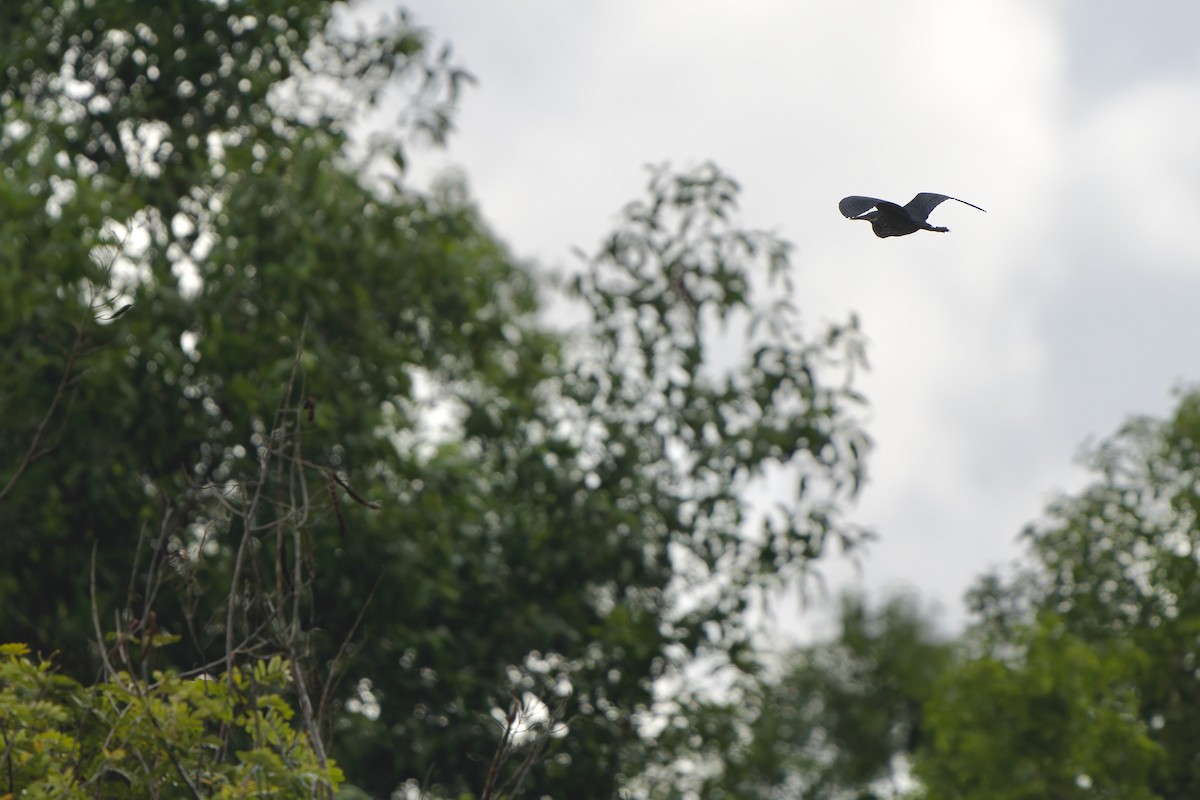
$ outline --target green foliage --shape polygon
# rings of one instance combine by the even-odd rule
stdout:
[[[1087,454],[1096,481],[1076,495],[1059,498],[1051,507],[1045,521],[1025,532],[1032,556],[1028,567],[1013,576],[988,576],[970,597],[980,617],[980,633],[991,648],[1003,651],[1037,617],[1052,614],[1065,634],[1100,655],[1135,649],[1142,664],[1127,680],[1136,699],[1132,713],[1163,755],[1145,783],[1154,796],[1182,800],[1200,793],[1200,767],[1194,757],[1200,746],[1194,720],[1200,709],[1200,690],[1194,674],[1200,630],[1200,570],[1194,553],[1200,481],[1200,393],[1182,391],[1176,411],[1169,419],[1136,418]]]
[[[35,798],[142,798],[162,795],[223,798],[330,796],[343,778],[340,769],[331,763],[324,766],[305,735],[291,724],[292,711],[286,696],[291,690],[291,665],[276,658],[235,669],[231,676],[183,678],[176,672],[156,672],[148,683],[122,672],[90,688],[57,673],[49,660],[31,661],[25,645],[0,645],[0,740],[5,745],[0,760],[0,787],[11,796]]]
[[[402,18],[367,35],[335,26],[330,2],[202,3],[166,8],[98,0],[85,3],[5,2],[0,25],[0,529],[0,621],[5,637],[58,653],[64,675],[90,680],[102,653],[145,688],[167,675],[276,652],[297,665],[294,708],[319,752],[319,726],[353,784],[378,797],[425,778],[449,796],[481,790],[501,733],[493,716],[518,696],[554,719],[514,742],[501,787],[536,753],[524,787],[551,796],[610,795],[660,754],[642,727],[660,686],[700,661],[748,670],[747,593],[797,577],[835,541],[854,546],[861,536],[839,517],[861,480],[866,447],[850,382],[862,345],[853,323],[806,335],[789,301],[787,247],[772,235],[738,227],[735,184],[710,165],[682,175],[655,173],[646,201],[631,205],[612,239],[584,264],[573,298],[580,325],[565,336],[538,323],[539,283],[488,231],[459,187],[447,183],[428,196],[381,178],[377,154],[405,161],[395,142],[355,162],[344,131],[388,86],[413,86],[403,129],[444,136],[463,75]],[[795,476],[795,490],[760,520],[743,498],[754,481],[783,469]],[[180,637],[138,659],[125,645],[144,638]],[[706,707],[685,697],[677,705],[679,721]],[[101,645],[97,617],[113,628]]]
[[[1144,666],[1144,656],[1133,647],[1117,647],[1101,653],[1065,631],[1059,621],[1049,618],[1027,633],[1025,641],[1009,643],[1022,649],[1009,658],[986,656],[968,660],[945,675],[927,707],[928,725],[933,733],[930,745],[921,752],[916,771],[926,787],[926,797],[971,800],[1033,800],[1043,798],[1158,798],[1149,783],[1163,753],[1139,718],[1136,678]]]
[[[806,797],[812,800],[899,797],[909,756],[927,740],[928,731],[923,709],[942,673],[951,665],[954,645],[937,634],[929,615],[909,596],[895,596],[878,609],[871,609],[862,597],[844,596],[840,611],[840,631],[835,639],[803,648],[785,657],[782,676],[748,695],[740,714],[750,713],[744,734],[731,740],[728,747],[709,756],[724,763],[721,770],[701,791],[703,797],[762,798]]]
[[[782,681],[760,701],[746,704],[753,712],[744,735],[738,736],[739,709],[731,710],[720,755],[727,763],[704,796],[769,797],[896,797],[904,793],[906,767],[910,797],[1003,800],[1098,797],[1185,800],[1200,791],[1195,755],[1200,745],[1193,722],[1200,708],[1196,677],[1200,571],[1195,554],[1195,533],[1200,505],[1200,391],[1183,392],[1176,412],[1168,420],[1136,419],[1089,453],[1096,481],[1078,494],[1057,499],[1044,521],[1026,531],[1032,559],[1014,574],[983,576],[969,597],[977,621],[951,649],[923,636],[920,615],[897,616],[879,629],[853,604],[844,609],[841,640],[801,654]]]
[[[1195,757],[1199,744],[1192,721],[1199,709],[1195,675],[1199,578],[1194,545],[1200,456],[1200,393],[1184,392],[1175,415],[1167,420],[1136,419],[1088,455],[1097,480],[1077,495],[1057,499],[1043,522],[1025,532],[1033,558],[1013,575],[984,575],[969,597],[977,621],[961,638],[952,657],[891,661],[857,660],[858,672],[832,660],[817,665],[810,688],[789,699],[782,696],[762,719],[804,720],[802,710],[835,697],[820,725],[821,734],[836,742],[846,729],[859,741],[843,764],[835,752],[816,750],[809,762],[795,761],[781,775],[828,776],[833,797],[874,796],[853,776],[872,774],[855,765],[880,765],[900,754],[915,776],[912,797],[1001,800],[1056,798],[1192,798],[1200,788]],[[885,719],[915,719],[917,736],[906,742],[867,735]],[[792,752],[778,744],[792,740],[795,724],[782,733],[759,724],[768,755]],[[889,686],[910,686],[908,715],[892,716]],[[860,691],[841,694],[822,688],[842,675],[861,675]],[[920,635],[897,626],[901,652],[913,652]],[[928,664],[923,680],[905,680],[904,663]],[[753,774],[769,774],[782,762],[769,760]]]
[[[329,32],[330,3],[193,4],[185,14],[119,3],[6,3],[0,35],[0,69],[6,77],[0,96],[0,249],[0,341],[4,341],[0,386],[4,557],[29,583],[0,588],[10,636],[49,647],[90,636],[79,562],[99,540],[101,596],[127,578],[139,531],[159,525],[166,502],[183,508],[163,530],[173,551],[185,550],[195,526],[220,526],[220,511],[200,487],[255,473],[250,436],[277,405],[306,317],[321,321],[307,364],[326,464],[341,468],[337,447],[387,449],[373,433],[381,417],[377,397],[405,382],[405,354],[434,364],[480,346],[496,329],[477,322],[479,334],[420,342],[412,332],[422,326],[427,338],[476,319],[487,298],[460,291],[476,282],[486,291],[494,244],[476,241],[464,211],[433,209],[427,201],[375,199],[351,174],[333,167],[345,138],[332,122],[308,123],[315,109],[330,110],[305,90],[316,80],[305,61],[320,54],[321,72],[352,81],[357,102],[408,73],[447,75],[425,61],[421,37],[404,24],[363,41]],[[83,675],[82,649],[66,648],[64,666]],[[518,278],[506,296],[522,297]],[[446,101],[435,96],[431,114]],[[342,431],[358,439],[336,441]]]

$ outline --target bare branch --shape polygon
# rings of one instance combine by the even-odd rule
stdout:
[[[32,463],[48,451],[39,449],[49,421],[53,418],[58,407],[64,396],[73,376],[76,362],[86,338],[86,328],[81,325],[76,328],[76,336],[69,352],[63,373],[50,404],[36,428],[30,444],[14,472],[0,492],[0,503],[10,493],[17,481]]]
[[[499,769],[508,756],[512,739],[515,732],[515,725],[520,713],[520,701],[515,699],[509,713],[489,769],[484,788],[479,800],[491,800],[492,793],[499,775]]]

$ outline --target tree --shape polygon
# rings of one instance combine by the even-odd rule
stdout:
[[[823,786],[849,797],[876,791],[847,777],[867,773],[857,768],[839,772],[837,751],[796,747],[811,740],[812,729],[836,741],[837,719],[852,721],[846,729],[860,738],[848,763],[883,764],[900,756],[913,767],[913,798],[1182,798],[1195,796],[1197,743],[1190,720],[1196,712],[1194,658],[1197,570],[1194,549],[1200,433],[1200,393],[1184,392],[1171,419],[1136,418],[1087,455],[1097,480],[1076,496],[1063,496],[1051,505],[1045,520],[1025,531],[1031,558],[1013,573],[983,575],[968,597],[975,619],[951,648],[910,661],[929,667],[921,681],[909,682],[910,716],[889,716],[888,690],[905,671],[894,668],[862,669],[877,662],[858,658],[859,692],[830,692],[841,674],[856,674],[828,658],[811,673],[810,687],[791,696],[777,694],[760,718],[751,750],[749,776],[784,775],[810,791],[822,775],[836,778]],[[909,719],[918,736],[906,742],[868,738],[876,720]],[[912,652],[920,637],[900,626],[901,652]],[[785,720],[784,736],[770,723]],[[827,706],[843,712],[822,717]]]
[[[1076,495],[1059,497],[1041,521],[1024,532],[1030,556],[1016,571],[983,575],[967,598],[975,619],[950,648],[921,651],[919,626],[900,625],[869,649],[848,645],[871,640],[853,632],[856,613],[845,616],[843,643],[805,655],[778,686],[755,704],[749,744],[734,753],[719,786],[733,796],[779,796],[786,791],[831,792],[853,797],[877,790],[857,779],[901,758],[912,765],[915,798],[1190,798],[1200,789],[1194,718],[1199,707],[1195,673],[1200,571],[1195,554],[1200,460],[1200,391],[1182,391],[1177,408],[1167,420],[1137,417],[1086,455],[1096,480]],[[918,654],[901,660],[870,657],[886,643],[893,652]],[[920,665],[919,680],[903,681],[902,663]],[[888,729],[901,736],[873,736]],[[855,742],[843,750],[830,743]],[[919,734],[904,742],[906,730]]]
[[[749,693],[743,705],[731,712],[747,721],[745,729],[722,752],[712,754],[724,766],[702,791],[702,797],[763,798],[805,797],[814,800],[894,798],[908,794],[908,765],[915,750],[926,742],[928,734],[923,709],[941,675],[951,665],[955,644],[937,633],[931,616],[911,596],[897,595],[875,610],[859,595],[845,595],[841,602],[838,635],[833,640],[807,646],[784,656],[780,676]]]
[[[791,304],[786,244],[735,222],[736,184],[711,165],[678,176],[661,170],[610,240],[582,265],[574,294],[584,324],[567,336],[540,324],[538,278],[510,257],[453,182],[426,196],[379,172],[380,154],[405,162],[394,141],[356,161],[345,133],[359,111],[396,83],[418,87],[404,116],[416,130],[444,136],[463,75],[402,17],[368,35],[335,24],[330,2],[237,2],[152,8],[102,0],[91,3],[6,3],[0,18],[0,164],[0,410],[1,634],[45,652],[58,650],[65,675],[86,682],[115,645],[153,629],[181,639],[153,653],[159,667],[183,671],[286,657],[297,707],[315,747],[325,738],[351,783],[381,797],[411,779],[457,794],[487,786],[500,726],[516,696],[541,734],[519,738],[503,781],[556,796],[607,796],[642,770],[653,749],[643,726],[662,681],[701,661],[748,667],[747,595],[788,581],[823,555],[831,536],[852,547],[861,537],[838,513],[860,484],[865,446],[849,381],[862,353],[854,323],[806,335]],[[759,519],[743,493],[765,470],[794,469],[796,491]],[[745,356],[730,370],[714,364],[714,333]]]
[[[1065,631],[1049,617],[1027,631],[1023,640],[1008,642],[1014,651],[1007,657],[989,654],[966,660],[945,673],[926,706],[927,725],[932,734],[916,760],[916,772],[924,787],[923,797],[969,800],[1034,800],[1038,798],[1117,798],[1150,800],[1160,797],[1150,787],[1162,753],[1139,718],[1136,676],[1142,666],[1142,655],[1135,647],[1114,648],[1102,653]]]
[[[1030,561],[1011,575],[985,575],[971,593],[979,661],[964,665],[940,711],[945,735],[964,743],[968,728],[967,709],[1002,706],[1010,712],[1008,727],[974,712],[975,738],[999,773],[1033,772],[1034,756],[1046,761],[1059,754],[1062,787],[1074,780],[1070,770],[1086,777],[1086,787],[1062,788],[1063,796],[1088,796],[1188,798],[1200,791],[1199,741],[1192,723],[1200,704],[1195,677],[1197,622],[1200,617],[1200,576],[1195,556],[1200,429],[1200,393],[1184,390],[1174,413],[1169,419],[1136,418],[1088,453],[1087,462],[1097,476],[1092,484],[1074,496],[1063,496],[1051,505],[1045,520],[1025,531]],[[924,771],[946,778],[955,760],[983,769],[974,755],[948,751],[931,753]],[[1013,727],[1019,723],[1038,735],[1017,748]],[[962,783],[939,783],[961,797]]]

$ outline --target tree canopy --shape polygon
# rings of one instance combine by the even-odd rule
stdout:
[[[831,538],[853,547],[862,536],[839,513],[861,482],[866,446],[850,381],[863,346],[853,321],[809,334],[792,306],[787,244],[736,220],[737,184],[711,164],[680,173],[659,169],[564,295],[507,251],[453,181],[425,194],[405,184],[406,136],[445,137],[465,74],[402,15],[365,32],[338,22],[331,2],[224,2],[152,7],[115,0],[46,3],[17,0],[0,14],[0,557],[0,638],[51,654],[66,681],[136,680],[150,692],[182,676],[233,676],[278,656],[290,679],[281,688],[319,762],[324,741],[348,785],[380,797],[411,781],[451,794],[530,789],[554,796],[609,796],[670,753],[653,741],[649,717],[668,716],[677,730],[692,724],[708,700],[686,692],[664,706],[660,688],[697,664],[750,671],[747,598],[792,579],[825,553]],[[396,85],[407,90],[402,135],[355,149],[349,136],[358,114]],[[763,514],[746,503],[745,488],[779,466],[795,474],[794,491]],[[562,332],[538,316],[547,302],[575,304],[579,325]]]
[[[756,688],[742,713],[751,715],[746,734],[725,756],[725,768],[703,796],[769,800],[773,798],[798,797],[820,800],[895,798],[907,795],[911,784],[907,758],[925,744],[929,734],[923,707],[955,655],[955,643],[937,630],[931,613],[912,595],[894,595],[875,608],[863,597],[851,594],[840,598],[837,635],[787,654],[779,677]]]
[[[1196,665],[1199,570],[1196,552],[1200,475],[1200,390],[1182,390],[1176,409],[1166,420],[1139,416],[1086,453],[1094,480],[1081,491],[1055,499],[1042,519],[1022,533],[1028,552],[1019,565],[980,576],[968,596],[970,623],[952,642],[930,638],[931,620],[910,604],[872,612],[853,602],[843,609],[840,636],[790,655],[780,679],[746,709],[748,731],[728,753],[717,786],[737,797],[825,796],[839,798],[983,799],[1104,798],[1183,800],[1200,792],[1194,719],[1200,709]]]
[[[1137,750],[1154,750],[1154,757],[1121,759],[1122,750],[1110,742],[1101,750],[1104,758],[1129,765],[1122,778],[1135,782],[1136,789],[1120,782],[1107,796],[1193,797],[1200,788],[1199,742],[1192,723],[1200,703],[1196,673],[1196,635],[1200,621],[1200,566],[1196,558],[1200,427],[1200,391],[1181,390],[1176,409],[1166,420],[1139,416],[1088,452],[1087,461],[1096,479],[1077,495],[1064,496],[1052,504],[1045,519],[1024,532],[1032,558],[1016,573],[985,576],[969,597],[979,620],[980,637],[994,650],[1008,649],[1029,630],[1052,630],[1076,652],[1086,653],[1094,668],[1109,673],[1109,691],[1095,696],[1095,703],[1121,713],[1125,742],[1133,747],[1135,735],[1146,739]],[[1096,722],[1102,711],[1091,706],[1087,730],[1103,730]],[[1097,776],[1082,770],[1093,788],[1101,786]]]

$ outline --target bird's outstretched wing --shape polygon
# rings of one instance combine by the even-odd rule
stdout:
[[[839,210],[846,218],[854,218],[864,213],[879,204],[886,201],[875,198],[860,196],[849,196],[842,199],[839,203]]]
[[[971,203],[953,197],[935,193],[919,193],[904,207],[915,219],[923,221],[927,219],[932,210],[946,200],[954,200],[985,212],[985,210]]]

